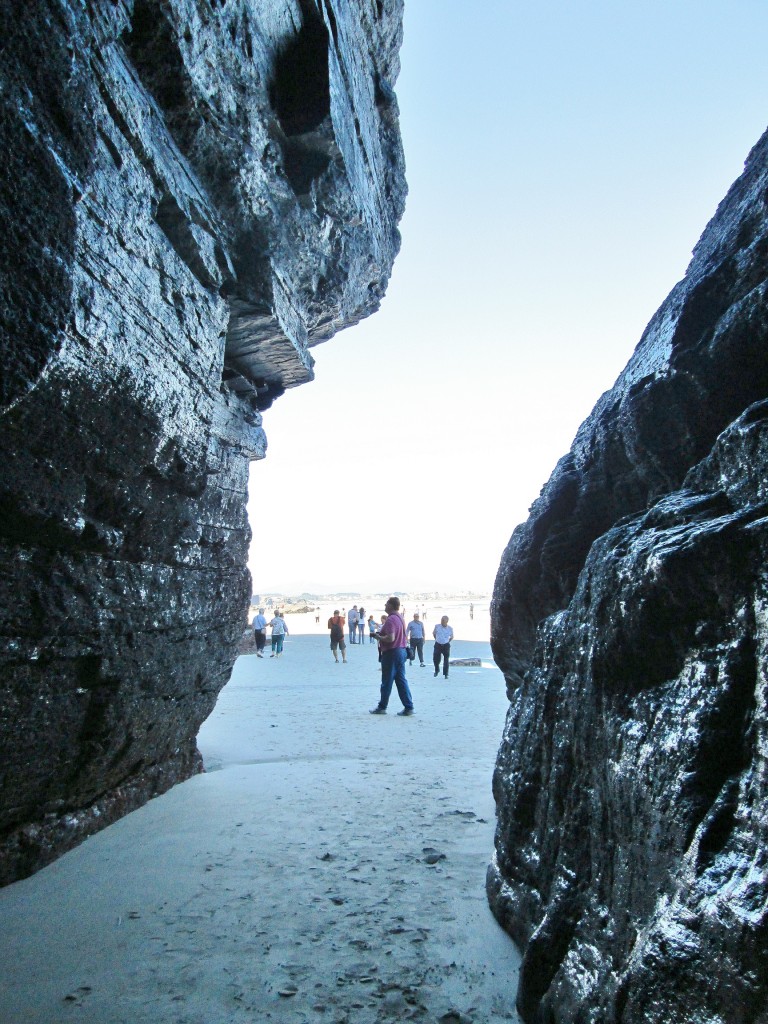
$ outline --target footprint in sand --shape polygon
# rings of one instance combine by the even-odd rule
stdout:
[[[446,855],[431,847],[425,847],[422,851],[424,855],[423,862],[429,865],[434,865],[446,859]]]

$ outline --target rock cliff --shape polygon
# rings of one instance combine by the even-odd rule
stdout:
[[[248,463],[266,452],[261,412],[287,388],[312,380],[311,347],[376,310],[397,252],[406,185],[393,86],[398,74],[403,0],[39,0],[23,5],[0,0],[0,214],[3,224],[0,315],[0,678],[0,881],[18,878],[200,767],[194,739],[231,670],[251,589],[246,560],[250,534],[245,513]]]
[[[686,276],[659,309],[614,388],[603,396],[509,543],[497,576],[492,613],[492,645],[507,680],[510,706],[494,779],[498,818],[495,858],[488,872],[488,892],[496,916],[524,950],[518,1006],[526,1022],[566,1024],[755,1024],[768,1020],[768,596],[766,568],[768,549],[768,134],[758,144],[696,247]]]

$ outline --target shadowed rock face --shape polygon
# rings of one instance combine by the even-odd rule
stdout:
[[[374,3],[325,0],[40,0],[24,5],[0,1],[0,209],[3,223],[0,302],[0,593],[0,881],[21,876],[200,767],[194,739],[232,668],[251,586],[245,563],[250,534],[245,514],[248,463],[266,452],[260,412],[285,390],[312,379],[311,347],[378,309],[398,247],[405,186],[395,95],[403,0]]]
[[[745,1024],[768,1020],[768,634],[766,574],[768,547],[768,312],[768,142],[765,135],[704,233],[685,278],[662,305],[614,388],[602,397],[509,544],[497,577],[492,614],[493,648],[507,679],[511,703],[494,779],[498,813],[496,853],[488,874],[489,897],[496,916],[525,951],[518,1005],[526,1021],[620,1024]]]

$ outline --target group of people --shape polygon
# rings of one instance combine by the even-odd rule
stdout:
[[[275,612],[271,620],[268,623],[264,613],[265,608],[259,608],[258,613],[253,619],[252,625],[256,647],[257,657],[263,657],[267,636],[267,627],[271,628],[271,644],[272,652],[269,656],[278,658],[282,656],[285,636],[290,633],[280,610]]]
[[[337,608],[327,622],[331,637],[331,650],[337,664],[339,660],[338,656],[341,652],[343,663],[346,663],[346,645],[344,637],[345,622],[349,627],[350,644],[364,643],[365,629],[367,624],[370,644],[376,643],[375,634],[377,625],[373,615],[369,615],[366,623],[364,608],[358,609],[356,605],[347,613],[340,613]],[[383,623],[386,616],[382,616]],[[359,635],[359,640],[355,638]]]
[[[406,661],[414,662],[418,654],[420,666],[425,667],[424,655],[425,629],[418,613],[414,613],[412,621],[406,626],[404,617],[400,612],[400,599],[394,596],[388,599],[380,626],[376,627],[375,621],[371,615],[368,620],[370,641],[378,643],[381,668],[381,685],[379,703],[369,713],[379,715],[386,713],[393,685],[396,686],[403,708],[397,715],[408,716],[414,714],[413,700],[405,672]],[[439,675],[441,664],[444,678],[448,680],[450,648],[454,635],[448,616],[442,616],[441,621],[433,629],[434,646],[433,653],[434,677]],[[344,637],[345,616],[336,609],[328,621],[331,651],[337,664],[341,652],[342,662],[346,663],[346,645]],[[361,611],[355,606],[350,613],[356,613],[358,622]],[[355,632],[350,627],[350,642],[357,642],[353,638]]]
[[[411,622],[406,626],[405,619],[400,610],[400,599],[394,596],[387,600],[379,625],[371,614],[365,619],[365,609],[356,605],[345,615],[336,609],[328,621],[331,651],[336,662],[346,663],[345,624],[349,629],[350,644],[363,643],[367,625],[370,643],[377,643],[381,668],[381,685],[379,703],[369,713],[379,715],[386,713],[394,684],[404,708],[397,715],[410,717],[414,712],[413,701],[405,671],[406,661],[414,663],[418,655],[420,667],[425,667],[424,654],[425,628],[418,612],[414,613]],[[290,632],[280,611],[276,611],[269,623],[264,614],[264,608],[260,608],[252,623],[258,657],[263,657],[267,636],[267,628],[271,629],[272,658],[282,656],[284,638]],[[454,635],[448,616],[443,615],[432,631],[434,676],[439,676],[442,667],[443,678],[448,679],[450,648]]]
[[[339,650],[342,654],[342,660],[346,664],[346,643],[344,639],[344,626],[348,627],[350,644],[363,644],[367,627],[370,645],[376,643],[375,634],[378,625],[372,614],[368,614],[367,621],[364,606],[359,608],[355,605],[347,612],[336,609],[328,622],[328,627],[331,632],[331,649],[337,662]],[[382,616],[383,623],[386,616]]]
[[[364,643],[365,634],[367,625],[369,636],[369,643],[373,643],[373,633],[376,628],[376,623],[372,615],[369,615],[367,621],[364,607],[359,607],[355,604],[346,615],[346,620],[349,632],[349,639],[351,644]],[[339,612],[334,612],[335,616]]]
[[[331,637],[331,650],[337,663],[341,652],[343,664],[346,662],[345,622],[349,628],[350,643],[362,643],[364,637],[365,613],[363,608],[358,609],[356,605],[347,613],[335,609],[327,624]],[[453,629],[448,624],[449,620],[448,616],[443,616],[432,632],[435,643],[433,654],[435,677],[439,675],[441,659],[444,678],[448,678],[450,643],[454,636]],[[413,663],[418,655],[420,667],[425,667],[424,654],[424,644],[426,639],[425,628],[418,612],[414,612],[411,622],[405,628],[405,645],[407,659]],[[380,633],[372,614],[367,621],[369,636],[369,643],[379,643],[379,649],[381,654]],[[397,601],[397,613],[404,623],[404,616],[399,612],[399,598],[391,598],[390,601]],[[381,627],[386,621],[389,614],[381,615]],[[356,639],[359,633],[360,639]]]

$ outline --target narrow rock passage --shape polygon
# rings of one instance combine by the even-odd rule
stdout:
[[[369,716],[378,696],[377,650],[367,643],[350,647],[348,665],[334,665],[325,636],[290,636],[281,659],[242,657],[199,739],[208,770],[91,839],[34,877],[0,891],[0,932],[4,949],[0,977],[0,1020],[38,1024],[235,1024],[266,1021],[368,1024],[389,1020],[514,1022],[518,953],[487,910],[483,882],[494,830],[491,776],[506,709],[503,679],[491,662],[487,643],[456,642],[453,655],[483,657],[481,668],[455,668],[447,684],[428,667],[409,669],[417,715],[401,719],[395,693],[387,716]]]

